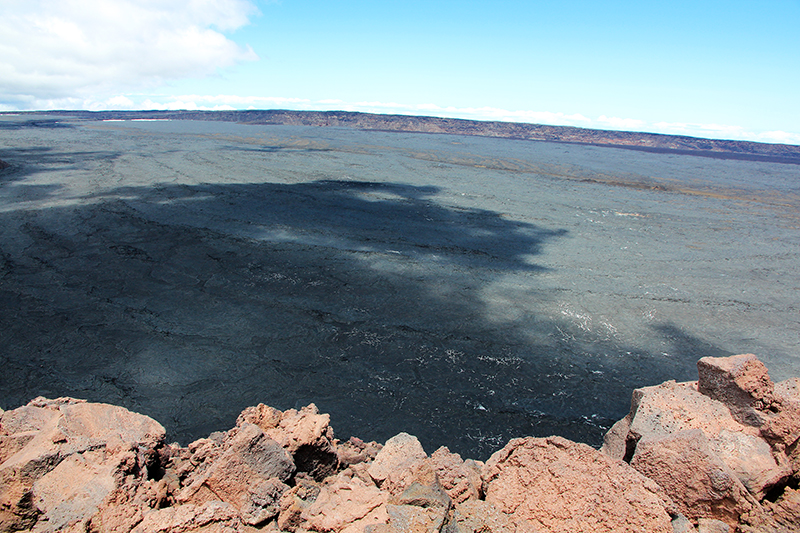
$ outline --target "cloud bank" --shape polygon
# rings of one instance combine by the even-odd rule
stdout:
[[[248,0],[104,0],[100,2],[86,2],[82,0],[28,0],[24,2],[4,2],[0,26],[0,99],[9,108],[22,108],[85,107],[79,103],[84,99],[105,95],[109,97],[122,91],[157,86],[174,79],[205,76],[241,61],[257,59],[254,52],[233,42],[223,34],[243,26],[259,11]]]

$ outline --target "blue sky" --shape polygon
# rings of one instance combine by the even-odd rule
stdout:
[[[509,1],[346,1],[287,0],[273,1],[226,0],[0,0],[0,110],[61,109],[332,109],[514,121],[800,144],[800,0],[656,2],[606,1],[517,2]]]

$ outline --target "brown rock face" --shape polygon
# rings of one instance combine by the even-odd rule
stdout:
[[[694,383],[683,383],[667,382],[660,385],[634,390],[631,414],[618,424],[629,429],[623,443],[622,431],[612,431],[607,435],[604,450],[609,453],[615,452],[617,458],[630,461],[639,443],[661,439],[684,431],[699,430],[707,439],[710,448],[738,477],[753,494],[761,497],[773,486],[785,480],[790,474],[787,462],[776,459],[768,443],[759,434],[757,429],[742,424],[734,418],[725,404],[700,393]],[[620,456],[620,450],[624,450],[625,456]]]
[[[349,526],[357,523],[362,526],[371,525],[383,521],[382,517],[375,514],[375,510],[387,503],[387,494],[373,484],[367,483],[357,478],[339,477],[322,487],[315,501],[306,509],[302,513],[302,518],[305,523],[305,527],[313,531],[339,531]],[[330,512],[333,508],[337,512]]]
[[[0,458],[4,459],[0,467],[0,530],[26,529],[39,522],[45,524],[39,531],[58,531],[73,527],[87,527],[103,501],[133,477],[139,485],[148,485],[148,468],[153,467],[158,455],[156,449],[163,446],[165,431],[156,421],[116,406],[88,403],[70,398],[51,400],[37,398],[24,407],[3,413],[0,419]]]
[[[108,457],[106,451],[89,451],[79,454],[73,454],[59,463],[55,468],[37,480],[33,486],[33,502],[47,520],[46,531],[57,531],[74,524],[84,522],[95,514],[104,500],[117,486],[113,475],[120,470],[120,457],[115,455]]]
[[[505,533],[536,533],[537,531],[532,523],[526,522],[515,523],[511,516],[501,511],[489,502],[482,500],[467,500],[457,507],[454,514],[455,521],[458,532]]]
[[[280,530],[293,532],[298,530],[304,522],[303,512],[315,502],[320,492],[320,488],[318,484],[310,479],[302,478],[298,478],[294,487],[283,494],[280,503],[280,512],[277,521],[277,525]]]
[[[439,482],[448,495],[454,502],[459,503],[469,500],[482,499],[482,481],[480,473],[482,465],[470,459],[463,461],[460,455],[452,453],[445,446],[437,450],[431,455],[429,462],[436,473]]]
[[[630,462],[633,467],[658,482],[673,499],[680,510],[697,526],[700,519],[722,521],[732,528],[747,526],[755,530],[772,531],[775,525],[789,521],[783,514],[792,513],[790,504],[784,507],[774,505],[765,498],[781,498],[791,478],[797,480],[800,463],[797,440],[800,435],[800,379],[773,385],[764,366],[752,353],[724,358],[703,358],[698,363],[699,381],[687,383],[668,382],[634,391],[630,413],[609,431],[602,450],[613,457]]]
[[[738,524],[740,516],[753,509],[747,491],[732,470],[712,452],[702,431],[697,429],[675,433],[664,437],[640,441],[630,465],[657,483],[671,497],[682,514],[695,518],[717,518],[734,527]]]
[[[765,504],[770,508],[771,514],[778,526],[785,531],[795,531],[800,530],[800,490],[787,488],[778,500],[774,504],[770,503]]]
[[[608,432],[602,452],[558,437],[514,439],[485,464],[462,458],[443,447],[428,457],[417,438],[402,432],[381,445],[352,438],[343,444],[334,439],[328,418],[313,406],[282,412],[262,404],[244,410],[231,431],[213,433],[184,447],[164,444],[164,430],[157,422],[118,407],[67,398],[52,400],[39,398],[17,409],[0,413],[0,531],[108,533],[192,532],[243,533],[258,531],[309,533],[516,533],[634,531],[677,533],[735,531],[742,533],[773,533],[800,530],[800,379],[773,385],[760,364],[749,356],[704,361],[703,389],[723,401],[700,392],[698,383],[667,383],[634,391],[631,412]]]
[[[728,357],[704,357],[697,362],[699,376],[698,387],[699,392],[726,405],[737,420],[743,424],[759,427],[764,424],[763,412],[769,409],[774,401],[774,386],[769,377],[766,367],[752,353]]]
[[[401,433],[388,440],[373,462],[369,467],[367,472],[377,485],[394,493],[405,488],[413,477],[415,468],[426,459],[427,455],[416,437],[405,433]]]
[[[239,533],[243,531],[241,521],[234,508],[228,504],[218,501],[211,501],[199,506],[190,504],[156,510],[146,514],[143,520],[133,529],[131,533],[171,533],[197,531],[219,533]]]
[[[722,521],[714,519],[701,519],[698,521],[698,525],[697,529],[698,533],[731,533],[732,531],[731,526]]]
[[[280,497],[289,488],[283,482],[288,480],[294,472],[295,466],[286,451],[278,443],[271,439],[257,426],[246,423],[235,430],[223,444],[225,450],[204,473],[178,495],[178,500],[182,503],[202,504],[210,501],[219,500],[230,504],[238,509],[244,522],[250,525],[260,525],[278,515]]]
[[[773,403],[773,412],[767,414],[764,424],[761,428],[761,434],[776,447],[787,449],[797,446],[798,439],[800,439],[800,379],[794,378],[774,384],[775,405]]]
[[[258,406],[245,409],[237,420],[237,425],[249,422],[260,427],[265,434],[285,448],[291,456],[299,471],[308,473],[319,481],[336,472],[339,465],[339,459],[333,442],[334,438],[333,430],[330,426],[330,415],[320,414],[315,404],[310,404],[299,411],[292,409],[282,412],[260,403]]]
[[[483,469],[484,488],[487,501],[505,513],[515,525],[530,524],[539,531],[560,532],[599,532],[642,531],[672,533],[671,518],[667,511],[669,504],[661,489],[654,483],[623,463],[615,461],[586,445],[575,443],[559,437],[551,437],[546,439],[528,438],[511,440],[507,446],[492,456]]]

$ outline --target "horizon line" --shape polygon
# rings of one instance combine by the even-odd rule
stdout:
[[[693,135],[634,130],[620,130],[564,124],[549,124],[497,119],[482,119],[406,113],[399,111],[382,113],[378,112],[341,109],[326,110],[322,109],[313,110],[309,109],[300,110],[287,108],[219,109],[95,109],[63,108],[65,109],[0,110],[0,116],[9,116],[25,114],[55,114],[59,113],[82,114],[122,113],[179,114],[193,113],[201,114],[250,113],[336,114],[365,115],[377,117],[402,117],[440,121],[451,121],[476,124],[494,124],[532,128],[568,130],[614,134],[625,136],[636,135],[643,135],[666,139],[697,141],[705,141],[713,144],[720,143],[730,143],[778,147],[797,148],[799,153],[787,157],[791,159],[800,158],[800,144],[706,137]],[[455,134],[545,141],[580,144],[598,144],[623,148],[644,149],[648,145],[635,145],[616,143],[603,143],[574,140],[529,138],[504,135],[484,135],[477,133],[434,131],[430,132],[408,129],[392,129],[384,131],[402,131],[412,133],[426,133]],[[688,150],[674,148],[670,150],[699,152],[704,150],[695,148]],[[711,153],[741,153],[715,150],[705,150]]]

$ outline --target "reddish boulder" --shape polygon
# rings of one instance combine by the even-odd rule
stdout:
[[[387,494],[373,484],[368,484],[357,478],[349,478],[340,475],[320,488],[319,493],[314,502],[302,511],[301,517],[304,523],[303,527],[311,531],[341,531],[350,526],[360,526],[361,532],[366,525],[372,525],[378,523],[374,516],[374,511],[379,507],[387,503]]]
[[[140,485],[146,483],[148,472],[160,459],[156,449],[163,446],[164,428],[154,420],[116,406],[90,403],[70,398],[52,400],[37,398],[24,407],[3,413],[0,422],[1,441],[0,456],[4,459],[0,467],[0,530],[26,529],[40,521],[42,531],[62,529],[89,523],[103,501],[130,477],[135,477]]]
[[[154,449],[164,443],[165,433],[163,426],[151,418],[114,405],[79,402],[67,402],[58,407],[62,415],[59,420],[58,429],[64,442],[70,445],[89,448],[99,443],[106,447],[130,443],[146,449]]]
[[[773,487],[784,482],[791,473],[788,460],[773,451],[769,444],[761,435],[759,429],[742,424],[734,418],[728,406],[699,392],[694,382],[680,383],[671,381],[655,386],[634,390],[631,411],[627,417],[616,424],[606,436],[603,450],[618,459],[629,461],[640,444],[649,440],[657,440],[685,431],[700,430],[707,440],[708,447],[730,469],[756,498],[761,498]],[[626,427],[627,435],[623,436]]]
[[[130,533],[180,533],[196,531],[204,533],[240,533],[244,531],[241,521],[234,507],[226,503],[218,501],[211,501],[201,505],[189,504],[155,510],[146,513],[142,521]]]
[[[400,433],[387,441],[367,470],[368,474],[378,486],[392,493],[401,491],[410,484],[415,474],[415,469],[426,459],[427,455],[416,437],[405,433]]]
[[[237,418],[236,425],[240,426],[245,423],[249,423],[257,425],[264,431],[276,428],[280,423],[283,413],[277,409],[261,403],[255,406],[246,407]]]
[[[659,438],[681,431],[692,429],[700,429],[707,435],[718,435],[721,431],[742,432],[754,435],[759,434],[756,429],[746,428],[732,417],[730,411],[725,405],[698,392],[696,382],[679,383],[669,381],[659,385],[637,389],[633,392],[632,407],[629,416],[631,420],[628,438],[637,441],[641,439]]]
[[[307,473],[319,481],[330,475],[335,474],[339,466],[339,461],[334,439],[333,430],[330,426],[330,415],[320,413],[313,403],[299,410],[290,409],[282,413],[276,409],[262,404],[255,407],[249,407],[242,412],[237,420],[237,426],[247,422],[257,425],[264,433],[284,447],[292,457],[298,471]]]
[[[764,422],[763,412],[769,409],[774,401],[774,386],[763,363],[754,354],[743,354],[729,357],[704,357],[697,362],[699,378],[698,387],[699,392],[726,405],[736,420],[745,425],[760,427]]]
[[[774,447],[778,448],[782,451],[795,446],[800,438],[800,379],[794,378],[774,384],[774,392],[775,400],[772,411],[765,413],[765,421],[761,428],[761,433],[764,438],[770,441]]]
[[[615,460],[586,445],[575,443],[559,437],[514,439],[489,459],[483,469],[484,489],[487,501],[508,516],[518,529],[525,524],[532,525],[539,531],[558,532],[597,532],[642,531],[672,533],[668,499],[657,485],[626,464]]]
[[[630,466],[656,482],[673,500],[679,511],[694,522],[701,518],[719,519],[734,527],[738,524],[740,517],[752,509],[752,499],[733,471],[712,452],[702,431],[697,429],[675,433],[662,437],[639,441]]]
[[[460,503],[472,499],[480,499],[482,495],[482,480],[480,474],[482,465],[473,460],[462,460],[459,454],[451,453],[447,447],[441,447],[433,453],[427,461],[435,473],[442,488],[455,503]]]
[[[231,432],[222,446],[224,450],[205,472],[197,478],[179,494],[178,499],[181,503],[201,504],[215,500],[226,502],[238,509],[244,522],[251,525],[259,525],[278,515],[280,498],[288,488],[283,482],[288,480],[294,472],[294,464],[282,446],[270,438],[256,425],[245,423]]]
[[[32,487],[34,505],[43,513],[43,520],[36,525],[39,531],[57,531],[81,524],[83,528],[95,514],[106,497],[115,489],[116,483],[114,475],[119,468],[120,457],[107,457],[105,451],[89,451],[78,454],[74,454],[62,461],[52,470],[37,480]]]
[[[615,457],[629,461],[638,470],[657,481],[678,502],[681,509],[696,523],[699,519],[722,520],[732,528],[738,527],[744,531],[781,531],[765,509],[776,508],[767,498],[782,499],[781,493],[789,494],[787,484],[790,478],[798,479],[800,470],[800,379],[773,384],[764,365],[750,353],[726,358],[703,358],[698,363],[699,381],[695,383],[668,382],[634,391],[631,411],[626,418],[618,422],[606,436],[603,451]]]

